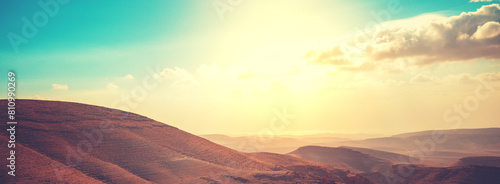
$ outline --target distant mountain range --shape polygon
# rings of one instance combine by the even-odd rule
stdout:
[[[446,166],[463,157],[480,156],[500,156],[500,128],[484,128],[482,129],[466,129],[426,131],[407,133],[386,137],[372,138],[357,140],[351,140],[347,138],[323,136],[319,139],[312,135],[307,137],[303,136],[293,137],[287,136],[286,138],[278,136],[262,146],[261,150],[242,148],[237,147],[241,142],[258,139],[251,136],[239,137],[233,137],[221,135],[201,135],[205,138],[214,142],[242,152],[252,152],[259,151],[279,153],[285,154],[293,151],[300,147],[311,145],[329,147],[348,147],[354,150],[360,151],[364,148],[365,152],[371,150],[368,154],[378,154],[373,151],[391,153],[401,155],[419,154],[415,152],[426,151],[423,160],[426,164],[436,166]],[[438,133],[443,136],[443,142],[437,142],[432,139],[438,135],[432,135]]]

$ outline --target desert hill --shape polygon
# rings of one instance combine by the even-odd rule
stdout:
[[[295,156],[306,159],[314,161],[319,162],[341,168],[347,169],[354,172],[368,172],[383,171],[391,167],[393,163],[387,160],[383,159],[348,148],[342,147],[335,147],[305,146],[298,149],[288,154]]]
[[[17,114],[16,141],[18,161],[16,177],[10,177],[5,174],[0,176],[0,180],[9,183],[55,182],[68,183],[371,183],[369,180],[345,170],[326,167],[300,159],[291,160],[285,155],[270,155],[251,156],[217,144],[179,129],[136,114],[108,108],[77,103],[33,100],[16,100]],[[7,148],[3,145],[0,149],[3,156],[7,157]],[[8,139],[5,134],[1,134],[0,140],[4,141]],[[6,100],[0,100],[0,106],[6,106]],[[6,111],[1,111],[1,117],[6,117]],[[269,162],[268,159],[279,160],[278,162]],[[285,163],[279,163],[285,160],[290,160]],[[6,172],[6,167],[2,170]]]
[[[341,148],[345,148],[360,152],[375,157],[386,160],[394,164],[398,164],[411,163],[408,161],[413,160],[418,160],[420,159],[416,158],[405,155],[389,152],[366,148],[352,147],[345,146],[341,146]],[[429,164],[431,163],[426,163],[425,160],[423,164]]]

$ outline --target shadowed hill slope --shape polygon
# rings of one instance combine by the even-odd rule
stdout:
[[[390,161],[372,156],[372,155],[367,154],[347,148],[343,147],[335,147],[306,146],[298,149],[288,154],[302,158],[334,166],[340,168],[349,169],[347,170],[358,172],[369,172],[382,171],[387,169],[391,167],[392,163]]]
[[[379,184],[401,183],[406,184],[478,184],[497,184],[500,180],[500,167],[478,166],[443,167],[404,167],[407,168],[414,168],[410,170],[403,169],[400,173],[399,170],[401,165],[394,165],[389,173],[363,173],[362,175],[367,177]],[[405,174],[409,172],[411,174]]]
[[[411,163],[412,160],[419,161],[419,159],[418,158],[410,157],[406,155],[399,154],[390,152],[377,150],[373,149],[363,148],[353,147],[341,146],[341,148],[352,149],[350,150],[358,151],[362,153],[366,154],[382,159],[392,162],[393,164],[404,163]]]
[[[457,166],[476,165],[489,166],[500,167],[500,157],[490,156],[477,156],[473,157],[465,157],[460,159],[456,162],[452,163],[451,166]]]

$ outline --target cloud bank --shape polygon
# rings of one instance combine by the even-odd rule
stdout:
[[[482,6],[474,12],[462,13],[457,16],[446,17],[439,15],[427,14],[412,18],[381,23],[372,29],[359,32],[345,44],[333,45],[329,49],[321,50],[312,50],[305,54],[309,64],[334,66],[343,71],[372,71],[378,68],[391,72],[400,72],[402,68],[410,66],[424,66],[438,63],[464,61],[469,61],[479,59],[487,59],[491,60],[500,59],[500,6],[496,4]]]
[[[500,53],[498,51],[500,48],[500,6],[497,4],[483,6],[475,12],[463,13],[458,16],[438,19],[416,26],[399,26],[394,24],[388,23],[373,33],[370,38],[363,42],[355,43],[363,48],[369,58],[378,61],[382,60],[409,59],[411,64],[422,65],[448,61],[456,61],[478,59],[500,59]],[[402,24],[398,21],[399,25],[409,25],[407,24]]]

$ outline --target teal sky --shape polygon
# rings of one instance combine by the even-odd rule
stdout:
[[[30,98],[38,95],[48,99],[56,99],[61,96],[63,100],[76,101],[108,106],[110,98],[115,97],[141,83],[142,76],[148,75],[147,68],[182,68],[193,73],[199,69],[200,65],[209,65],[216,63],[221,66],[229,66],[251,56],[257,48],[277,43],[298,42],[334,39],[352,36],[353,32],[364,28],[371,22],[381,23],[372,14],[387,10],[389,0],[372,1],[366,0],[343,1],[337,0],[301,0],[311,8],[307,10],[294,9],[293,1],[265,1],[241,0],[241,4],[232,6],[233,10],[224,14],[225,19],[221,20],[213,6],[213,1],[200,0],[126,1],[82,1],[72,0],[65,4],[59,6],[57,13],[44,24],[32,38],[26,38],[29,42],[20,44],[17,53],[7,35],[13,33],[22,37],[23,16],[33,23],[33,16],[38,12],[43,11],[37,1],[14,1],[0,0],[0,71],[6,75],[8,71],[15,71],[18,76],[18,98]],[[472,12],[485,5],[499,2],[484,2],[472,3],[467,0],[401,0],[402,13],[391,14],[391,20],[406,19],[424,14],[438,14],[446,17],[458,15],[462,12]],[[452,73],[461,73],[465,70],[472,69],[469,73],[475,75],[482,73],[499,71],[500,66],[493,60],[484,59],[481,64],[458,64],[442,70],[438,67],[428,67],[425,72],[435,72],[435,76],[445,76]],[[163,88],[150,95],[162,96],[181,91]],[[69,90],[53,90],[53,84],[69,85]],[[115,84],[119,86],[119,91],[105,91],[108,84]],[[153,112],[150,116],[166,121],[175,119],[163,118],[160,112]],[[135,76],[134,80],[126,81],[122,78],[128,75]],[[5,86],[7,77],[2,77],[0,86]],[[395,77],[391,76],[395,79],[408,78],[410,74]],[[5,90],[1,90],[0,95],[4,98],[6,94]],[[138,112],[143,113],[149,110],[139,108]],[[40,0],[40,2],[54,2],[47,0]],[[288,21],[286,16],[294,16]],[[228,4],[225,0],[217,1]]]
[[[230,22],[220,22],[210,2],[197,0],[173,1],[173,0],[145,2],[136,0],[119,2],[111,1],[71,1],[67,4],[60,6],[58,13],[54,17],[50,17],[48,23],[39,29],[38,33],[25,44],[19,45],[19,53],[15,52],[6,35],[10,32],[20,35],[23,24],[20,18],[25,17],[31,20],[34,13],[42,10],[36,1],[12,1],[2,0],[0,8],[0,36],[0,52],[1,66],[4,71],[12,69],[24,72],[25,79],[30,81],[45,78],[64,78],[68,80],[75,78],[96,78],[108,76],[123,75],[124,71],[131,70],[146,64],[161,64],[167,66],[174,66],[193,67],[202,62],[212,61],[201,61],[205,53],[204,49],[210,46],[212,40],[205,41],[201,40],[192,44],[178,45],[178,41],[195,39],[200,35],[204,35],[223,30]],[[441,1],[423,0],[416,1],[408,0],[401,0],[401,5],[405,10],[401,13],[393,15],[392,19],[403,19],[426,13],[436,12],[448,15],[456,15],[462,12],[474,11],[486,3],[470,3],[466,0],[445,0]],[[100,50],[109,50],[118,51],[139,46],[145,46],[165,43],[172,43],[165,52],[169,58],[156,59],[148,53],[140,54],[133,58],[125,57],[82,59],[78,58],[72,59],[65,58],[58,56],[79,53],[89,56]],[[374,20],[369,14],[369,10],[376,12],[386,9],[388,1],[378,1],[356,0],[358,14],[361,20],[352,24],[350,29],[356,29],[363,28],[367,23]],[[335,7],[337,1],[318,0],[317,2]],[[88,76],[88,71],[93,71],[93,76]],[[237,10],[226,14],[238,14]],[[323,17],[327,23],[329,17]]]
[[[61,83],[67,83],[71,81],[79,81],[82,85],[74,85],[74,88],[92,88],[92,84],[106,77],[120,76],[131,72],[139,66],[159,62],[149,58],[151,53],[140,54],[132,58],[128,56],[103,56],[102,53],[117,52],[123,52],[122,49],[139,46],[145,46],[162,42],[174,42],[184,39],[194,33],[197,24],[194,17],[190,16],[198,10],[193,1],[158,1],[147,3],[140,1],[117,2],[113,1],[71,1],[67,4],[60,5],[58,13],[54,17],[50,17],[48,23],[39,29],[38,33],[25,44],[19,45],[19,53],[15,52],[6,35],[11,32],[21,35],[21,29],[23,25],[21,18],[27,16],[30,21],[34,13],[42,10],[36,1],[23,2],[13,1],[2,1],[0,21],[1,27],[0,52],[1,65],[3,70],[16,70],[27,85],[22,85],[26,91],[34,91],[50,89],[50,83],[55,80]],[[173,54],[171,59],[179,62],[165,63],[165,65],[178,65],[183,63]],[[187,48],[173,48],[171,53],[179,53],[181,49],[187,50]],[[192,61],[188,58],[184,58],[185,62]]]
[[[20,50],[24,53],[31,53],[51,51],[62,52],[82,49],[106,47],[118,47],[129,44],[150,44],[160,41],[172,41],[198,34],[207,29],[211,30],[218,26],[223,27],[222,23],[218,21],[211,3],[197,0],[175,1],[157,1],[145,3],[140,1],[115,2],[81,1],[71,1],[67,4],[61,6],[56,16],[50,18],[49,23],[41,29],[35,38],[31,39],[29,44],[21,45]],[[423,0],[418,1],[410,0],[400,0],[401,5],[405,10],[401,13],[393,15],[393,19],[401,19],[419,15],[425,13],[431,13],[436,12],[448,15],[456,15],[462,12],[473,11],[488,3],[470,3],[466,0],[445,0],[441,1]],[[23,2],[2,0],[1,13],[0,11],[1,34],[5,35],[10,32],[19,34],[22,24],[21,17],[32,18],[33,14],[41,9],[36,1]],[[386,8],[388,1],[379,1],[358,0],[354,1],[367,12],[359,12],[360,16],[370,11],[377,12]],[[7,38],[3,36],[1,40],[0,50],[7,55],[13,50]],[[336,1],[317,0],[318,3],[335,5]],[[363,27],[365,22],[360,21],[357,26]],[[365,21],[371,21],[372,17],[364,17]],[[200,27],[208,24],[214,24],[208,27]]]

